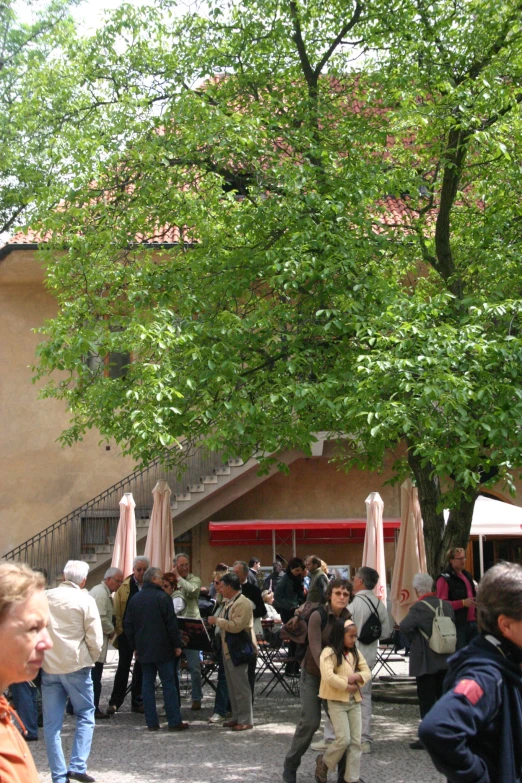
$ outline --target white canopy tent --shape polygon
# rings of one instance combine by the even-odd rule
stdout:
[[[484,568],[483,540],[487,537],[508,536],[512,538],[522,537],[522,508],[514,505],[479,495],[475,503],[470,535],[479,536],[480,577],[484,576]],[[445,510],[444,515],[447,522],[449,511]]]
[[[481,577],[484,572],[483,539],[488,536],[508,536],[513,538],[522,537],[522,508],[490,498],[479,496],[475,503],[470,534],[479,536],[480,572]]]

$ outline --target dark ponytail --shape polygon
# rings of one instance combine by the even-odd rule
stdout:
[[[332,648],[337,660],[337,666],[341,665],[344,653],[344,619],[336,618],[332,625],[328,640],[328,645]]]

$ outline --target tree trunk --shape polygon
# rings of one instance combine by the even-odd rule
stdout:
[[[446,551],[452,547],[459,547],[466,548],[468,544],[474,505],[479,491],[474,491],[470,498],[461,495],[458,507],[451,509],[447,524],[445,524],[443,510],[438,511],[437,507],[441,499],[440,478],[434,474],[433,467],[430,463],[422,464],[420,458],[413,454],[412,445],[408,443],[408,462],[413,473],[417,487],[424,526],[424,533],[428,571],[435,579],[447,564]]]

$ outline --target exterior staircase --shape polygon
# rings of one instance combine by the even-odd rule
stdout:
[[[61,579],[64,565],[70,559],[82,559],[90,564],[89,582],[94,581],[110,566],[119,516],[119,502],[124,492],[131,492],[136,504],[135,510],[138,553],[143,551],[149,526],[153,500],[152,490],[159,479],[166,479],[172,492],[171,501],[174,538],[180,536],[268,478],[278,470],[274,465],[266,475],[258,475],[258,459],[252,458],[246,462],[238,458],[225,461],[219,452],[208,452],[200,445],[185,443],[181,447],[184,452],[182,474],[179,467],[168,468],[158,459],[142,470],[137,470],[28,540],[5,554],[2,559],[24,562],[33,567],[45,568],[51,586]],[[287,464],[304,455],[296,450],[277,455],[279,460]],[[317,453],[323,442],[314,444],[313,453]]]

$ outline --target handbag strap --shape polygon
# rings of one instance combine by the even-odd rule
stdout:
[[[440,598],[439,601],[439,605],[437,608],[433,607],[430,603],[425,600],[421,600],[421,602],[428,606],[434,613],[435,614],[439,616],[444,616],[442,600]]]
[[[439,605],[437,608],[433,607],[430,603],[425,600],[421,600],[421,602],[428,606],[432,610],[436,616],[444,616],[443,609],[442,601],[443,600],[439,599]],[[418,629],[420,633],[428,642],[431,638],[431,636],[428,636],[420,627],[419,629]]]
[[[374,606],[372,602],[367,596],[358,595],[360,596],[355,596],[364,600],[366,604],[370,606],[371,610],[371,615],[376,616],[380,619],[378,613],[378,604]]]

